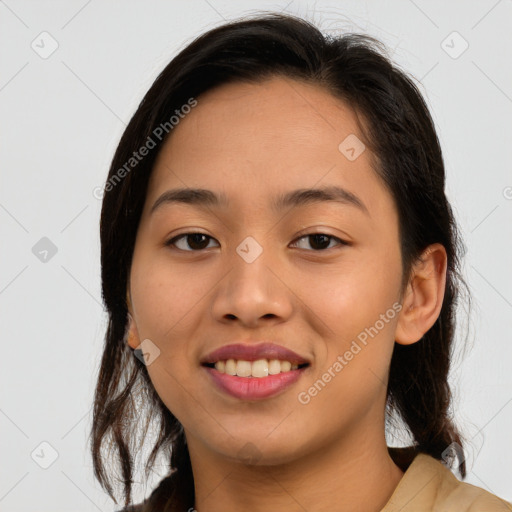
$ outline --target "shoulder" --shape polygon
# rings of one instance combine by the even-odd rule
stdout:
[[[399,510],[403,512],[425,512],[433,510],[441,510],[445,512],[512,512],[512,504],[498,497],[483,489],[457,479],[453,473],[443,463],[427,454],[419,453],[414,458],[382,512],[394,512]]]
[[[441,505],[447,510],[454,510],[468,512],[479,512],[483,511],[490,512],[512,512],[512,503],[509,502],[481,488],[465,482],[458,480],[452,472],[439,461],[431,457],[432,463],[438,466],[441,477],[440,484],[440,492],[439,505]]]

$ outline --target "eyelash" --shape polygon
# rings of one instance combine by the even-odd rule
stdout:
[[[349,246],[349,243],[335,236],[320,232],[314,232],[312,233],[303,234],[294,240],[294,243],[304,238],[307,238],[312,236],[321,235],[325,236],[331,240],[335,240],[339,242],[338,246]],[[176,241],[187,237],[191,235],[202,235],[214,241],[214,238],[210,236],[200,232],[188,232],[176,236],[167,241],[165,245],[170,247],[175,246]],[[178,250],[184,252],[200,252],[205,249],[193,250],[189,250],[181,249],[174,247]],[[312,252],[324,252],[334,247],[329,247],[317,250],[313,249]]]

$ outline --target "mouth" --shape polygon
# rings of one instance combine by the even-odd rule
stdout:
[[[262,361],[266,361],[272,368],[277,368],[277,361],[294,365],[301,365],[311,362],[292,350],[283,346],[270,342],[262,342],[257,344],[253,342],[249,343],[238,343],[225,345],[217,349],[205,356],[200,360],[200,364],[220,364],[222,370],[222,363],[227,364],[228,370],[232,363],[228,363],[231,359],[237,362],[241,361],[243,367],[248,366],[244,363],[253,363],[258,361],[257,367],[263,365]]]
[[[226,360],[220,360],[214,363],[203,363],[202,366],[213,369],[220,373],[245,378],[265,378],[274,375],[302,369],[311,365],[307,362],[299,364],[287,360],[271,359],[260,359],[253,361],[240,359],[236,360],[231,358]]]
[[[257,401],[274,397],[281,394],[299,380],[310,367],[310,363],[293,364],[289,361],[271,360],[259,360],[251,361],[229,359],[225,361],[221,360],[214,363],[205,363],[201,365],[208,374],[215,388],[223,394],[244,401]]]
[[[222,394],[228,394],[236,398],[244,400],[259,400],[280,394],[298,380],[306,372],[311,364],[308,360],[290,349],[278,344],[270,342],[262,342],[257,344],[253,342],[237,343],[223,346],[215,350],[201,359],[200,364],[209,375],[210,380]]]

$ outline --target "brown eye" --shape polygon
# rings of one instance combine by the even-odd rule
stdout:
[[[165,245],[170,246],[174,246],[181,250],[192,252],[199,251],[204,249],[208,247],[208,242],[215,239],[203,233],[196,232],[194,233],[185,233],[177,236],[168,241]],[[178,245],[179,242],[181,246]],[[190,248],[189,250],[187,246]]]
[[[349,244],[339,238],[323,233],[313,233],[304,235],[298,239],[299,241],[303,239],[308,239],[312,248],[316,251],[320,251],[331,248],[330,243],[334,241],[340,242],[336,245],[347,245]]]

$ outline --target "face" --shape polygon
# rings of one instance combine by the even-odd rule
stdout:
[[[386,385],[398,317],[402,269],[398,233],[398,216],[391,196],[372,168],[370,151],[361,145],[363,137],[352,109],[319,87],[281,78],[273,78],[259,84],[228,84],[199,96],[197,106],[180,121],[161,150],[152,173],[134,250],[129,287],[133,325],[138,337],[132,348],[141,343],[150,355],[147,368],[153,384],[161,399],[184,427],[190,450],[225,459],[242,459],[251,449],[260,463],[277,464],[293,460],[334,443],[357,443],[383,434]],[[266,396],[232,395],[217,384],[218,371],[200,364],[211,351],[233,343],[252,346],[271,342],[293,351],[310,364],[303,369],[286,371],[286,362],[279,377],[228,377],[232,381],[273,379],[278,391]],[[164,201],[152,212],[153,205],[166,192],[181,188],[207,190],[226,201]],[[324,190],[324,198],[319,192],[300,195],[285,203],[278,200],[295,191],[307,189]],[[280,388],[284,374],[293,375],[292,382]],[[272,386],[255,382],[262,390]]]

